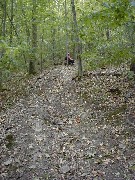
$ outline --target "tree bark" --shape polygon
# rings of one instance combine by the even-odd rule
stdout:
[[[106,31],[106,36],[107,40],[110,40],[111,32],[108,28]]]
[[[2,30],[1,28],[2,34],[2,38],[5,39],[6,33],[6,20],[7,8],[7,4],[6,0],[4,0],[3,3],[3,13],[2,26]],[[2,77],[3,71],[1,67],[0,70],[0,92],[2,89],[3,84],[2,86],[3,82],[2,84],[3,81],[3,78]],[[4,49],[2,49],[0,53],[0,58],[1,60],[4,55]]]
[[[41,40],[41,44],[40,48],[41,48],[40,61],[40,71],[42,74],[43,68],[43,46],[44,36],[43,38],[44,32],[44,28],[42,31]]]
[[[54,61],[56,61],[55,56],[55,40],[56,36],[55,38],[56,31],[55,28],[52,27],[52,54],[53,64],[55,65],[56,62]]]
[[[32,15],[32,50],[30,59],[29,64],[29,74],[35,74],[36,72],[35,67],[36,57],[37,43],[37,30],[36,15],[36,10],[37,4],[36,0],[33,0],[33,4]]]
[[[82,77],[83,73],[82,67],[81,54],[81,45],[79,37],[78,24],[77,23],[76,12],[74,0],[71,0],[72,11],[73,17],[74,27],[74,31],[76,38],[76,47],[77,53],[78,67],[78,78],[80,79]]]
[[[14,4],[13,0],[11,0],[11,10],[10,23],[10,47],[12,45],[13,37],[13,15],[14,17],[13,12],[13,8]]]
[[[0,68],[0,92],[2,89],[2,70]]]
[[[68,49],[68,38],[67,25],[68,27],[67,22],[67,0],[65,0],[65,29],[66,35],[65,33],[66,37],[66,57],[67,55],[69,50]],[[67,65],[68,63],[68,57],[67,59]]]
[[[2,26],[2,36],[5,37],[6,33],[6,15],[7,11],[6,13],[7,5],[6,0],[4,0],[3,7],[3,13]]]
[[[30,29],[28,25],[27,18],[25,12],[24,7],[22,7],[22,13],[24,18],[25,24],[25,29],[27,37],[27,43],[30,44]]]

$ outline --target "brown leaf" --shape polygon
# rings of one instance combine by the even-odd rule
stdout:
[[[80,117],[78,116],[75,120],[76,123],[80,123]]]

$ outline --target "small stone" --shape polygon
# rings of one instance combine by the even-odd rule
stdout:
[[[118,177],[120,176],[120,173],[118,172],[114,174]]]
[[[36,167],[36,165],[32,165],[28,168],[33,169],[37,168]]]
[[[15,162],[21,164],[21,163],[19,159],[15,158]]]
[[[70,171],[70,167],[67,165],[65,165],[61,167],[60,170],[61,172],[65,174],[66,173]]]
[[[29,144],[29,149],[32,149],[33,148],[33,144]]]
[[[89,158],[93,158],[96,154],[96,152],[88,152],[86,156]]]
[[[86,139],[85,135],[83,135],[82,140],[86,140],[87,138]]]
[[[83,173],[81,176],[83,177],[89,175],[87,173]]]
[[[69,120],[68,124],[73,124],[72,120]]]
[[[46,153],[45,154],[46,158],[50,158],[50,155]]]
[[[7,175],[7,173],[1,173],[1,177],[6,177]]]
[[[126,148],[126,145],[122,144],[119,144],[119,148],[124,149]]]
[[[130,166],[135,165],[135,160],[131,160],[128,162]]]
[[[6,162],[2,163],[6,166],[10,165],[12,163],[12,159],[7,160]]]

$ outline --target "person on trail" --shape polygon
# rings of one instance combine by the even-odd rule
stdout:
[[[71,58],[69,52],[65,58],[65,65],[68,65],[66,64],[70,65],[74,65],[74,60]]]

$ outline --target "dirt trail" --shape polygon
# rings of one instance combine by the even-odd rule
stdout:
[[[107,86],[103,82],[106,80],[96,76],[92,81],[88,78],[80,82],[76,82],[72,79],[76,73],[76,67],[67,67],[61,66],[50,71],[46,74],[42,74],[33,81],[33,85],[30,90],[31,95],[27,98],[21,99],[11,108],[6,110],[6,112],[1,112],[1,139],[1,146],[0,150],[1,156],[1,180],[42,180],[98,180],[102,179],[109,180],[135,180],[135,147],[134,128],[128,125],[126,122],[125,107],[123,103],[121,106],[120,112],[115,112],[116,104],[108,101],[109,95],[101,91]],[[89,94],[85,91],[89,88]]]

